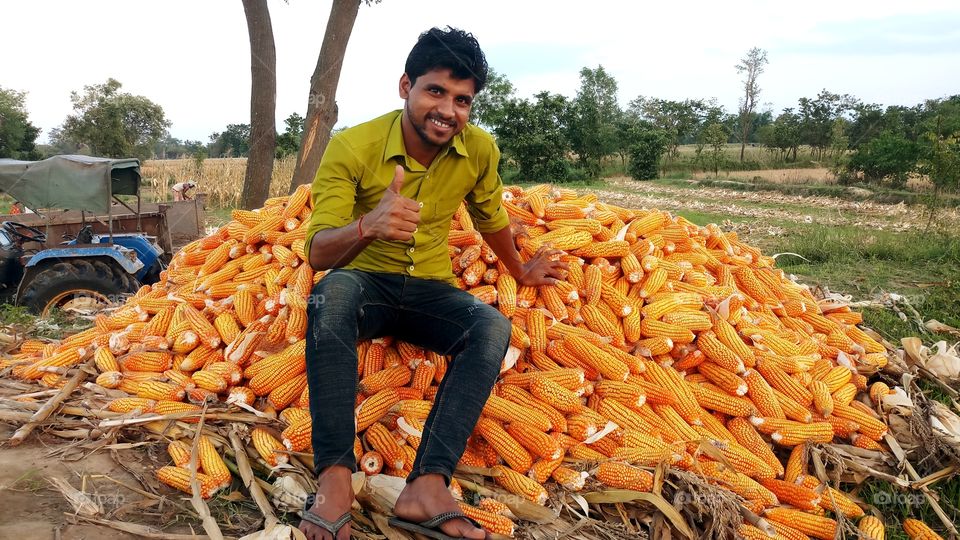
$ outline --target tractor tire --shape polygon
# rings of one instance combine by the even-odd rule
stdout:
[[[140,285],[135,278],[119,268],[105,262],[96,260],[73,259],[53,264],[37,272],[26,286],[18,299],[18,303],[25,306],[32,312],[46,316],[52,308],[61,306],[79,299],[90,299],[100,302],[117,301],[117,295],[135,292]]]

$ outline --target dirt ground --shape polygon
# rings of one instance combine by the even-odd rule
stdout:
[[[75,487],[80,487],[82,475],[106,475],[132,485],[139,485],[135,478],[120,466],[105,452],[99,452],[77,461],[70,462],[47,456],[50,449],[46,444],[62,445],[63,441],[56,438],[49,442],[31,435],[21,446],[0,448],[0,499],[4,508],[0,512],[0,540],[43,540],[61,538],[65,540],[94,539],[109,540],[131,538],[129,534],[96,525],[69,523],[66,515],[73,512],[71,505],[47,482],[46,478],[55,477],[67,480]],[[109,481],[90,479],[90,485],[96,485],[97,500],[108,510],[142,499],[142,497]],[[0,440],[7,440],[16,429],[5,423],[0,425]],[[137,467],[138,461],[130,460],[131,467]],[[150,472],[143,468],[144,475]]]

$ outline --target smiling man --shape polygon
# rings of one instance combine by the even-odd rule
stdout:
[[[453,358],[435,397],[407,483],[396,504],[392,524],[437,538],[460,537],[482,540],[487,533],[462,514],[447,487],[455,467],[492,388],[509,343],[511,323],[496,310],[456,287],[446,243],[451,220],[463,200],[476,228],[520,285],[547,285],[561,277],[566,265],[551,259],[556,251],[542,250],[524,263],[517,250],[502,199],[502,184],[496,169],[500,155],[492,136],[468,122],[473,99],[486,83],[487,63],[475,37],[460,30],[434,28],[422,34],[408,56],[398,89],[405,107],[344,131],[330,140],[312,187],[314,207],[304,249],[315,270],[331,270],[315,287],[309,302],[306,359],[313,432],[312,443],[319,489],[299,528],[311,539],[348,540],[352,494],[350,476],[357,466],[353,451],[355,394],[358,382],[357,341],[389,335]]]

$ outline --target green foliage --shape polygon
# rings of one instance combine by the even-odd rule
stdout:
[[[648,128],[637,132],[633,135],[634,143],[630,146],[628,172],[631,177],[636,180],[649,180],[658,177],[658,165],[661,157],[667,148],[668,136],[659,129]]]
[[[0,87],[0,158],[8,158],[28,160],[39,159],[40,155],[34,142],[41,131],[29,121],[25,105],[26,93]]]
[[[250,128],[250,124],[228,124],[224,132],[216,132],[210,135],[210,142],[208,146],[208,152],[211,157],[246,157],[249,151]]]
[[[71,92],[74,113],[67,116],[60,133],[62,137],[75,143],[86,145],[92,154],[107,157],[137,157],[144,159],[150,157],[156,142],[162,138],[171,124],[166,118],[161,106],[144,97],[120,91],[122,84],[111,78],[102,84],[85,86],[83,93]]]
[[[729,133],[724,125],[717,123],[713,123],[706,127],[701,134],[701,143],[706,149],[706,153],[702,156],[712,168],[717,176],[720,166],[724,160],[724,152],[725,146],[729,138]]]
[[[304,122],[304,118],[294,111],[285,121],[286,128],[284,133],[278,135],[276,141],[276,158],[282,158],[291,155],[296,155],[299,151],[303,130]]]
[[[570,152],[570,144],[566,137],[563,120],[566,116],[569,104],[564,96],[542,92],[535,96],[536,101],[514,99],[505,103],[502,109],[503,121],[494,130],[498,143],[507,159],[513,162],[519,168],[518,179],[522,181],[549,182],[562,182],[568,179],[571,167],[565,157]]]
[[[801,144],[801,117],[791,108],[787,108],[777,117],[774,122],[759,129],[758,136],[760,142],[769,148],[776,149],[780,159],[785,161],[789,159],[796,162],[798,149]]]
[[[801,142],[817,149],[822,159],[824,153],[830,146],[836,120],[840,118],[851,109],[856,101],[852,96],[835,94],[824,89],[813,99],[804,97],[799,99],[800,128]]]
[[[493,129],[502,123],[504,116],[504,108],[509,101],[515,99],[515,88],[505,75],[498,73],[491,68],[488,72],[487,83],[483,90],[474,98],[471,109],[471,121],[480,126],[489,129]]]
[[[682,101],[676,101],[640,96],[629,103],[629,111],[642,119],[650,122],[664,132],[668,138],[668,145],[670,154],[676,157],[678,153],[679,145],[689,143],[698,139],[701,132],[706,126],[715,123],[722,123],[725,119],[723,108],[714,101],[706,101],[698,99],[689,99]]]
[[[895,186],[901,186],[905,184],[909,174],[916,169],[918,156],[918,146],[901,135],[890,132],[884,132],[866,144],[859,147],[850,158],[847,170],[855,174],[862,174],[865,181],[879,183],[886,178]]]
[[[617,81],[599,65],[596,69],[582,68],[580,74],[581,86],[567,111],[566,126],[571,147],[578,156],[583,167],[594,174],[599,172],[601,159],[615,151],[617,146],[615,119],[621,115],[617,101]]]

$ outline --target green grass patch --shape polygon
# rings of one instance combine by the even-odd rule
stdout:
[[[796,274],[802,282],[812,285],[825,285],[832,291],[852,295],[854,300],[873,299],[885,291],[902,295],[926,319],[933,318],[952,326],[960,326],[960,314],[956,309],[960,301],[960,237],[936,233],[872,231],[852,226],[825,226],[813,224],[796,224],[787,228],[787,233],[761,246],[767,253],[790,252],[803,256],[807,261],[791,255],[781,255],[777,261],[778,267],[789,273]],[[896,344],[903,337],[918,335],[922,331],[912,319],[902,320],[893,310],[876,308],[862,309],[865,324]]]
[[[781,193],[785,195],[831,197],[845,200],[866,201],[884,204],[899,204],[924,205],[929,204],[932,195],[929,193],[864,184],[850,185],[806,183],[781,183],[756,180],[701,179],[691,181],[691,174],[685,173],[665,173],[663,177],[653,181],[658,183],[683,188],[715,187],[746,192],[765,191]],[[960,195],[953,193],[945,193],[940,195],[936,202],[939,207],[960,207]]]
[[[904,491],[883,480],[870,479],[859,486],[859,498],[877,509],[882,515],[886,530],[886,538],[890,540],[908,539],[902,527],[902,521],[907,518],[919,519],[941,533],[945,532],[941,522],[920,491]],[[960,477],[954,477],[931,486],[932,490],[938,494],[940,499],[939,503],[949,518],[955,523],[960,519],[960,513],[956,508],[960,501]]]

